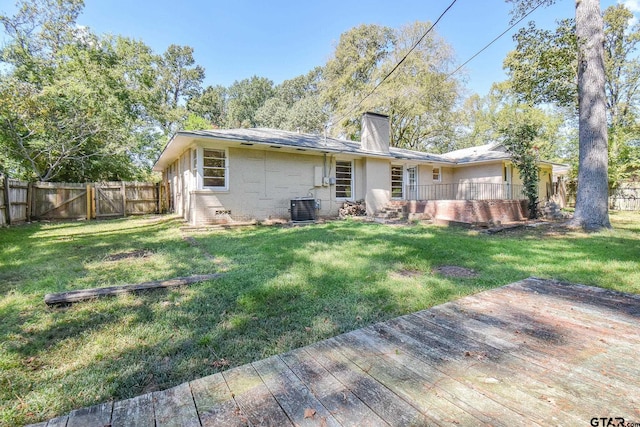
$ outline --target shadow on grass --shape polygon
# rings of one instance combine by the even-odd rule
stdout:
[[[167,254],[166,274],[180,275],[195,273],[204,267],[202,254],[183,240],[174,221],[104,231],[81,232],[52,234],[57,240],[39,243],[44,247],[24,264],[40,266],[33,271],[22,264],[21,258],[30,252],[28,245],[18,248],[0,268],[0,278],[12,277],[13,285],[0,285],[0,296],[12,299],[0,305],[0,316],[7,320],[2,328],[3,351],[15,370],[12,384],[0,384],[7,391],[3,399],[15,407],[20,406],[14,395],[27,404],[11,421],[29,422],[111,399],[122,399],[160,389],[286,351],[374,323],[433,306],[464,295],[516,281],[541,270],[567,280],[584,277],[576,266],[586,257],[602,265],[611,262],[638,263],[637,239],[596,235],[578,239],[525,240],[471,234],[465,230],[418,226],[397,228],[351,222],[339,222],[300,228],[259,227],[192,234],[202,249],[228,263],[228,272],[223,278],[173,290],[146,292],[131,296],[104,299],[80,303],[63,310],[44,308],[43,294],[58,290],[59,284],[47,280],[59,270],[70,280],[82,278],[86,271],[69,271],[68,264],[86,259],[101,259],[114,250],[146,249]],[[446,279],[430,273],[440,265],[457,265],[477,270],[478,278]],[[406,268],[423,274],[409,279],[392,278],[388,273]],[[27,370],[13,365],[26,363],[32,357],[42,362],[37,369]],[[32,230],[23,230],[23,240],[36,235],[42,228],[34,225]],[[12,268],[22,269],[21,275],[13,276]],[[591,275],[589,280],[598,281],[601,276]],[[28,384],[39,384],[33,391]]]
[[[83,223],[84,227],[74,223],[46,224],[36,224],[21,226],[2,231],[0,263],[0,297],[12,291],[18,291],[22,294],[42,294],[76,289],[88,286],[78,286],[74,283],[87,275],[86,264],[103,261],[109,253],[130,248],[139,248],[155,252],[163,252],[170,255],[178,249],[191,249],[194,255],[198,252],[178,238],[158,237],[161,233],[176,229],[182,222],[174,217],[157,221],[135,219],[137,226],[121,227],[132,220],[118,220]],[[93,232],[84,232],[88,227],[99,228]],[[176,259],[174,265],[180,265],[180,260]]]

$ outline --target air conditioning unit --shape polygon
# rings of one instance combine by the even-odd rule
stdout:
[[[291,221],[312,221],[316,219],[316,200],[313,198],[297,198],[291,200]]]

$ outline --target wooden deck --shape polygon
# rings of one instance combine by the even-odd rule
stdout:
[[[171,389],[82,409],[38,425],[47,426],[288,426],[352,426],[475,425],[590,426],[592,418],[624,418],[626,422],[640,423],[640,296],[537,279],[527,280],[368,327],[286,353],[183,384]]]

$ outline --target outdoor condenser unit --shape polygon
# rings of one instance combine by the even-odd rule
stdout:
[[[316,200],[313,198],[297,198],[291,200],[291,221],[312,221],[316,219]]]

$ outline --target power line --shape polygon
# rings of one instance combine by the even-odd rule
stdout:
[[[457,72],[483,52],[485,50],[511,30],[532,13],[539,7],[544,3],[544,0],[540,1],[535,7],[528,12],[517,21],[499,35],[492,40],[452,72],[445,77],[445,81],[447,79]]]
[[[338,123],[343,120],[352,112],[362,105],[363,102],[377,90],[406,59],[413,51],[432,30],[435,26],[456,2],[458,0],[454,0],[442,13],[438,18],[431,26],[411,48],[386,76],[368,93],[361,100],[338,119],[334,123]],[[446,76],[445,80],[449,78],[460,70],[506,34],[536,10],[546,1],[542,0],[529,11],[504,31],[493,39],[453,71]]]
[[[336,122],[338,123],[344,119],[352,112],[362,105],[362,103],[378,89],[398,68],[424,39],[433,29],[444,16],[451,8],[455,4],[457,0],[453,0],[449,5],[440,15],[437,19],[425,32],[393,68],[389,73],[387,73],[383,79],[375,85],[375,87],[369,92],[355,105],[340,117]]]

